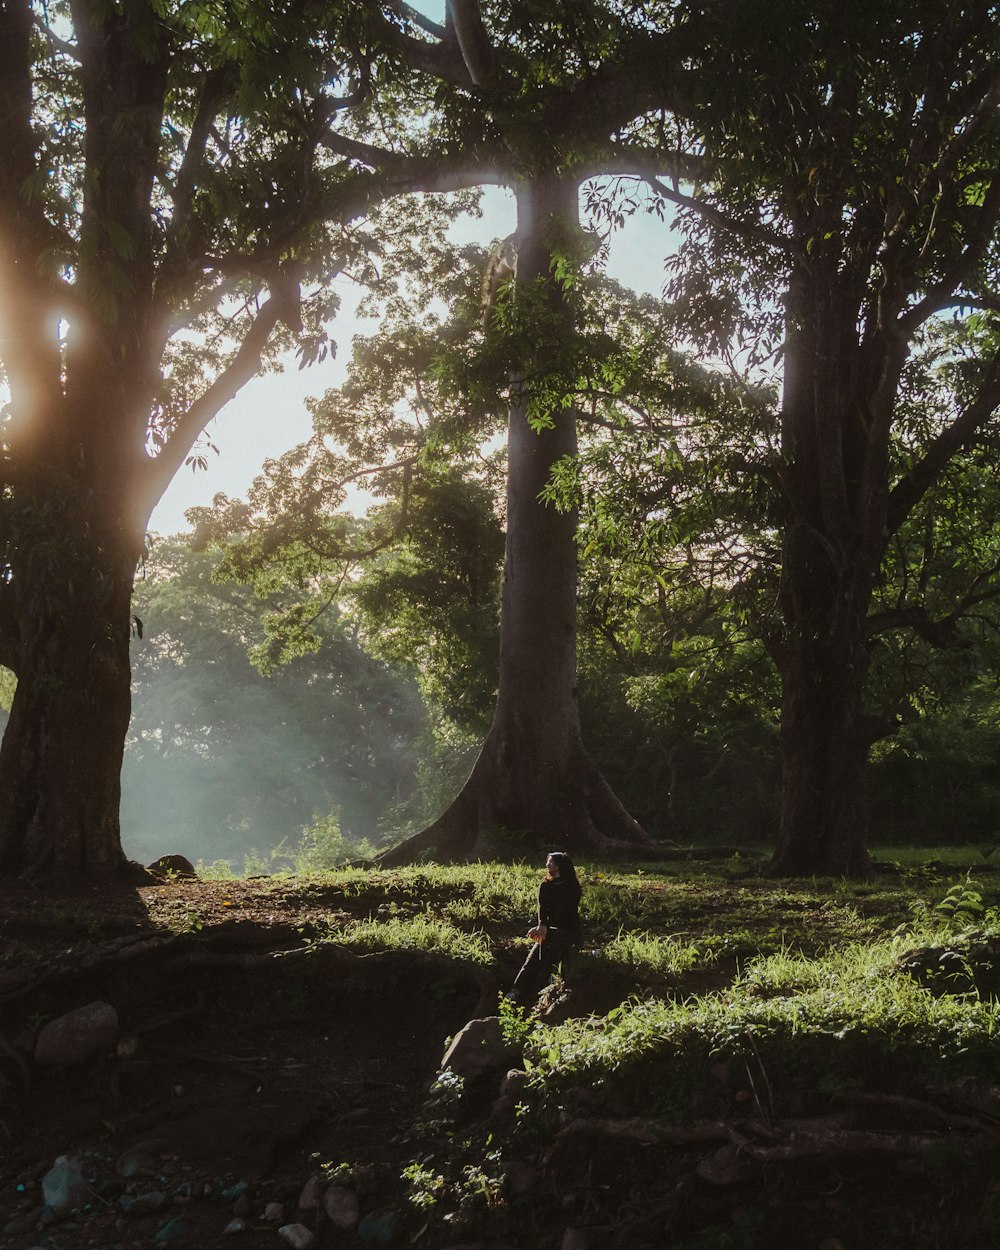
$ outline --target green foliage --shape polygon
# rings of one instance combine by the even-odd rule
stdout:
[[[201,880],[208,880],[227,881],[235,879],[233,867],[229,860],[219,859],[208,863],[203,859],[198,859],[194,865],[196,874]]]
[[[964,880],[954,883],[940,899],[930,905],[923,899],[916,899],[911,905],[911,928],[914,933],[925,935],[936,935],[961,932],[981,923],[986,915],[980,885],[967,874]]]
[[[9,712],[14,693],[16,686],[16,677],[8,670],[0,667],[0,711]]]
[[[422,950],[441,954],[487,966],[492,958],[488,943],[477,933],[466,933],[448,921],[425,912],[408,916],[390,915],[386,918],[355,922],[330,934],[338,944],[358,947],[368,950]]]
[[[462,1081],[443,1073],[410,1136],[413,1157],[400,1168],[407,1198],[433,1228],[475,1227],[483,1237],[519,1235],[521,1244],[557,1244],[566,1223],[561,1207],[549,1222],[547,1207],[501,1183],[504,1160],[526,1160],[566,1147],[558,1133],[576,1118],[630,1125],[658,1120],[677,1130],[690,1123],[766,1126],[777,1142],[800,1122],[825,1124],[847,1105],[853,1114],[884,1114],[897,1103],[909,1118],[950,1091],[970,1099],[994,1085],[998,1009],[994,973],[986,971],[1000,934],[988,911],[974,938],[927,946],[923,934],[896,932],[918,896],[930,909],[943,894],[958,899],[970,886],[961,876],[891,878],[863,886],[841,880],[773,882],[752,876],[736,884],[718,867],[695,863],[606,870],[582,864],[587,948],[568,977],[568,989],[590,1008],[590,995],[613,972],[623,1000],[608,1009],[554,1025],[501,999],[499,1011],[505,1038],[525,1049],[526,1075],[511,1128],[493,1116],[480,1116]],[[497,978],[508,985],[520,953],[514,940],[530,914],[539,869],[525,865],[429,865],[399,870],[348,870],[323,875],[324,888],[343,887],[345,907],[367,907],[374,915],[360,926],[345,914],[331,920],[327,940],[349,940],[368,950],[427,941],[427,948],[467,957],[468,935],[442,930],[428,938],[435,918],[476,925]],[[677,1184],[678,1172],[715,1148],[691,1141],[677,1147],[631,1143],[626,1132],[610,1151],[573,1140],[600,1179],[589,1202],[608,1202],[624,1220],[636,1191],[640,1216]],[[763,1246],[795,1200],[796,1181],[816,1163],[769,1160],[770,1189],[751,1172],[738,1196],[741,1209],[749,1192],[780,1194],[747,1246]],[[970,1163],[918,1155],[911,1162],[938,1204]],[[684,1218],[708,1229],[703,1206],[691,1203]],[[996,904],[997,883],[983,883],[983,905]],[[842,1180],[852,1186],[855,1167]]]
[[[270,849],[281,843],[283,856],[301,854],[308,864],[322,860],[324,837],[331,854],[366,855],[381,818],[413,790],[416,780],[413,743],[424,730],[424,713],[411,682],[365,653],[347,622],[330,612],[314,624],[322,643],[315,654],[301,657],[265,678],[248,663],[247,652],[261,636],[258,606],[248,591],[212,581],[212,559],[191,552],[181,540],[158,540],[134,601],[134,612],[144,621],[143,637],[133,642],[135,693],[123,778],[123,826],[128,847],[147,861],[165,851],[161,840],[169,834],[171,851],[241,863],[251,845],[266,851],[243,871],[274,871]],[[337,850],[334,823],[303,836],[313,816],[336,809],[343,845]]]
[[[298,843],[291,848],[287,847],[287,840],[272,850],[270,856],[272,863],[287,863],[294,872],[302,874],[334,868],[352,860],[371,859],[375,853],[375,847],[368,840],[352,841],[347,838],[341,828],[340,809],[336,808],[325,816],[315,816],[312,822],[306,826]]]
[[[610,963],[620,965],[638,974],[649,973],[659,976],[682,977],[696,967],[710,967],[715,961],[716,953],[703,950],[696,942],[688,942],[672,937],[646,933],[630,932],[620,929],[618,935],[601,949],[602,957]]]

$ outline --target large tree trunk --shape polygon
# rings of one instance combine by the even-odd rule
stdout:
[[[851,570],[839,577],[817,537],[801,527],[785,536],[783,569],[785,641],[779,659],[782,683],[781,732],[783,788],[780,832],[769,870],[772,875],[825,874],[863,876],[871,871],[866,850],[868,827],[867,762],[872,720],[863,712],[862,699],[868,657],[863,631],[865,614]]]
[[[583,748],[576,681],[576,514],[545,505],[539,498],[557,459],[576,454],[576,420],[572,408],[554,404],[540,415],[531,404],[534,372],[544,374],[572,327],[565,296],[552,273],[553,254],[570,245],[578,226],[577,185],[554,176],[536,179],[519,193],[517,285],[532,297],[540,290],[547,313],[560,324],[559,334],[543,334],[543,343],[515,386],[508,431],[507,533],[502,608],[498,701],[493,724],[468,781],[453,804],[428,828],[380,857],[382,864],[406,863],[423,854],[448,861],[517,855],[547,845],[596,857],[649,855],[650,838],[627,813]],[[529,422],[529,416],[545,418],[537,430]]]
[[[119,840],[120,771],[130,713],[130,605],[136,553],[115,552],[112,542],[77,542],[74,561],[66,562],[64,552],[51,576],[44,568],[44,540],[30,562],[35,576],[30,591],[23,580],[19,588],[19,644],[17,648],[17,689],[0,751],[0,874],[23,877],[112,877],[128,867]]]
[[[836,268],[817,265],[794,276],[789,288],[781,439],[786,510],[779,601],[783,631],[772,651],[782,677],[781,737],[783,780],[781,827],[769,870],[773,875],[822,874],[865,876],[870,870],[866,847],[868,830],[867,758],[871,743],[890,728],[865,713],[863,702],[869,659],[865,626],[873,589],[886,544],[888,426],[903,353],[891,354],[879,338],[863,349],[857,341],[857,301],[838,279]]]

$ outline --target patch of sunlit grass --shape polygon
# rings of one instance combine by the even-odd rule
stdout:
[[[369,920],[352,922],[330,935],[338,944],[372,950],[402,950],[411,949],[434,952],[484,965],[492,963],[492,954],[487,939],[481,934],[464,932],[448,921],[425,913],[409,917],[395,916],[387,920]]]
[[[715,953],[702,947],[696,942],[683,940],[675,937],[619,930],[617,936],[601,948],[600,954],[607,961],[642,974],[659,976],[682,977],[696,968],[710,966],[716,962]]]

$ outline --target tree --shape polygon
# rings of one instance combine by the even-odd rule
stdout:
[[[327,613],[315,620],[316,647],[284,664],[274,664],[263,618],[285,606],[273,596],[262,600],[248,590],[212,579],[214,559],[191,552],[183,537],[156,540],[132,604],[144,623],[143,640],[135,646],[133,711],[123,769],[122,829],[126,848],[148,861],[168,851],[194,858],[242,860],[253,847],[264,853],[279,843],[292,844],[311,819],[337,811],[342,834],[352,842],[373,838],[390,810],[409,799],[416,783],[416,745],[424,733],[426,716],[412,679],[374,659],[360,644],[355,626],[342,615]]]
[[[389,194],[466,186],[489,176],[475,167],[473,179],[424,127],[422,137],[434,154],[399,153],[387,171],[357,168],[344,118],[355,108],[377,118],[380,41],[406,40],[395,24],[360,5],[190,3],[4,0],[0,5],[0,354],[10,394],[0,447],[0,661],[19,678],[0,756],[0,873],[117,874],[125,867],[119,836],[119,772],[129,716],[130,595],[149,514],[176,470],[199,459],[195,446],[207,423],[279,350],[297,345],[304,363],[325,354],[331,276],[364,255],[364,241],[351,227]],[[469,82],[460,58],[452,57],[452,78]]]
[[[435,80],[443,131],[474,150],[489,138],[503,154],[503,176],[518,196],[517,271],[505,309],[489,323],[487,337],[501,338],[507,358],[508,434],[507,525],[497,708],[472,775],[453,804],[435,823],[382,858],[395,864],[432,850],[441,858],[467,858],[492,852],[499,829],[516,830],[535,843],[550,841],[597,856],[649,853],[651,842],[614,795],[582,746],[577,698],[575,515],[546,506],[541,497],[556,462],[576,451],[573,306],[581,259],[579,195],[581,183],[618,159],[611,142],[645,112],[656,95],[650,83],[660,73],[659,36],[644,14],[616,4],[581,6],[565,17],[538,3],[482,10],[473,0],[448,5],[448,25],[436,28],[407,10],[415,41],[400,50],[412,69]],[[455,93],[447,38],[454,30],[473,89]],[[374,168],[392,168],[394,153],[372,147],[366,150]],[[643,148],[647,154],[663,152],[659,139]]]
[[[1000,84],[997,8],[984,0],[944,6],[928,3],[766,4],[708,8],[689,20],[692,67],[701,70],[702,97],[691,102],[689,141],[710,155],[712,174],[688,194],[660,183],[660,194],[680,205],[693,243],[679,262],[674,292],[686,306],[688,330],[720,351],[742,330],[746,353],[760,361],[780,352],[783,381],[775,454],[769,466],[781,536],[780,618],[767,643],[782,677],[783,805],[772,873],[867,873],[866,764],[870,746],[893,726],[870,713],[863,699],[873,637],[884,624],[873,619],[873,596],[886,548],[953,457],[973,443],[1000,405],[1000,368],[996,332],[1000,180],[997,176]],[[908,357],[924,327],[949,310],[982,310],[981,354],[956,375],[926,439],[911,443],[905,464],[894,464],[889,449],[904,409],[900,392]]]

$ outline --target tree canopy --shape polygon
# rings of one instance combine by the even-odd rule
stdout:
[[[399,854],[483,855],[500,825],[602,855],[653,849],[584,748],[578,694],[600,643],[629,677],[632,704],[685,738],[709,740],[679,679],[695,653],[714,656],[697,680],[733,685],[716,740],[747,722],[735,690],[769,656],[780,679],[781,821],[773,872],[867,872],[868,762],[873,745],[905,726],[920,682],[898,680],[915,647],[966,646],[997,590],[988,455],[1000,394],[997,334],[999,27],[994,3],[883,3],[632,4],[594,0],[557,13],[549,4],[449,0],[441,24],[406,4],[233,4],[4,0],[0,5],[0,357],[9,393],[0,448],[0,662],[19,677],[0,757],[0,869],[16,873],[121,871],[118,774],[127,728],[132,586],[150,511],[178,467],[198,460],[206,424],[252,375],[293,348],[304,365],[329,352],[336,274],[371,283],[386,319],[381,333],[357,348],[348,385],[315,406],[315,439],[271,466],[247,504],[221,503],[209,528],[244,540],[226,551],[226,572],[252,579],[264,595],[296,581],[309,595],[283,603],[257,658],[276,663],[315,644],[317,605],[334,612],[349,580],[358,610],[388,623],[378,644],[387,659],[418,655],[425,696],[466,732],[497,698],[480,756],[457,801]],[[676,213],[665,301],[634,301],[592,272],[630,205],[603,176],[645,187],[654,209]],[[519,230],[492,257],[446,244],[446,217],[472,202],[454,194],[493,182],[516,191]],[[349,479],[369,482],[380,502],[364,523],[336,511]],[[501,528],[505,534],[496,675],[488,675]],[[502,253],[508,278],[482,307],[483,270],[498,278]],[[594,626],[577,664],[578,603]],[[648,621],[658,621],[671,649],[649,648]],[[664,731],[664,759],[678,761],[684,745]],[[506,463],[490,442],[507,427]],[[983,510],[962,506],[972,482]]]

